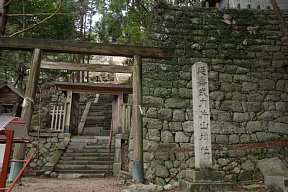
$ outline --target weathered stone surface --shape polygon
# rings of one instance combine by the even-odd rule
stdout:
[[[162,98],[169,98],[171,93],[171,89],[163,88],[155,88],[154,93],[155,96],[158,96]]]
[[[264,127],[263,126],[260,121],[249,121],[247,124],[246,130],[249,132],[253,132],[262,131]]]
[[[234,134],[230,135],[229,136],[229,144],[234,144],[239,143],[240,139],[238,135]]]
[[[258,161],[257,166],[260,170],[264,177],[267,176],[287,176],[288,174],[288,169],[285,165],[278,157],[273,157],[275,158],[268,158],[261,160]]]
[[[217,182],[195,183],[186,181],[182,179],[180,180],[179,181],[179,186],[181,191],[196,191],[194,192],[202,191],[217,192],[234,191],[234,184],[225,182]]]
[[[216,143],[223,144],[228,144],[229,143],[228,136],[226,135],[217,135],[216,138]]]
[[[274,90],[276,85],[275,81],[274,81],[270,79],[263,79],[265,80],[260,80],[260,84],[259,89],[262,90]]]
[[[232,92],[236,89],[235,88],[234,84],[226,82],[224,82],[220,84],[220,91],[227,92]]]
[[[159,192],[163,190],[163,187],[153,184],[146,185],[142,184],[135,184],[131,185],[127,188],[121,191],[124,192],[145,192],[143,191],[148,192]]]
[[[228,160],[224,158],[220,158],[219,160],[218,158],[218,164],[221,164],[219,165],[224,166],[228,164],[230,162]]]
[[[227,111],[240,112],[244,111],[243,110],[241,103],[238,101],[227,100],[223,101],[221,105],[221,109]]]
[[[172,118],[172,114],[174,112],[170,109],[166,108],[162,108],[158,111],[158,115],[159,119],[164,120],[170,121]]]
[[[184,132],[194,132],[193,121],[186,121],[182,123],[182,125]]]
[[[156,129],[148,129],[148,136],[149,140],[156,141],[160,141],[160,131]]]
[[[240,142],[243,143],[249,143],[251,140],[251,136],[248,134],[244,134],[240,136]]]
[[[173,121],[177,121],[181,122],[185,121],[185,112],[183,110],[179,110],[175,109],[173,112]]]
[[[155,158],[158,160],[165,160],[163,161],[169,160],[169,152],[160,151],[156,151],[158,152],[155,152]]]
[[[248,82],[244,82],[242,86],[243,86],[242,89],[243,91],[247,91],[247,92],[251,91],[256,90],[258,89],[258,85],[255,83]]]
[[[276,110],[279,111],[283,112],[288,111],[288,106],[286,102],[276,102]]]
[[[258,116],[257,118],[261,120],[261,119],[266,120],[273,120],[274,119],[273,115],[274,114],[269,111],[265,111],[265,112]]]
[[[225,93],[218,91],[214,91],[216,92],[211,92],[210,95],[211,100],[223,101],[221,100],[223,100],[225,95],[223,94]]]
[[[239,179],[237,180],[242,181],[252,180],[253,176],[252,178],[253,174],[253,171],[247,171],[243,170],[239,173],[238,178]]]
[[[50,149],[52,145],[52,143],[47,143],[43,146],[47,149]]]
[[[149,118],[148,120],[147,127],[149,129],[158,129],[158,130],[162,129],[163,122],[161,120],[157,119],[153,119]]]
[[[179,88],[179,94],[180,98],[189,99],[193,98],[192,97],[192,89],[183,88]],[[190,76],[191,78],[191,75]]]
[[[156,108],[149,108],[146,114],[147,117],[153,118],[157,118],[158,116],[158,112]]]
[[[262,111],[263,107],[261,103],[262,102],[247,102],[247,111],[250,112],[258,112]]]
[[[190,101],[187,99],[178,99],[171,98],[167,99],[165,103],[166,107],[170,108],[174,108],[179,109],[188,108],[190,104]]]
[[[249,113],[239,113],[235,112],[233,115],[233,121],[238,122],[246,122],[250,120],[251,118]]]
[[[231,74],[221,73],[220,72],[219,79],[220,81],[225,82],[232,82],[232,78],[233,79]]]
[[[162,131],[161,134],[161,141],[166,142],[170,142],[168,143],[172,142],[170,143],[174,142],[174,137],[172,133],[173,132],[167,131]]]
[[[185,143],[186,141],[186,143],[189,142],[190,138],[189,136],[182,132],[176,132],[175,137],[175,142]]]
[[[169,130],[174,131],[181,131],[182,129],[182,124],[179,122],[170,122],[169,125]]]
[[[254,163],[250,160],[249,160],[245,161],[245,162],[241,164],[242,169],[244,169],[246,171],[253,171],[255,168],[255,163]]]
[[[143,99],[143,104],[144,106],[153,107],[163,107],[164,103],[164,100],[162,98],[150,96],[144,96]]]
[[[288,134],[288,125],[286,123],[270,122],[268,124],[268,130],[273,133],[281,133]]]
[[[166,156],[155,157],[146,165],[148,169],[153,166],[151,162],[156,162],[166,166],[169,171],[169,176],[165,178],[153,176],[149,181],[155,180],[159,183],[169,183],[174,179],[181,178],[182,171],[190,167],[189,163],[195,156],[192,145],[194,136],[191,124],[194,122],[192,112],[194,108],[191,101],[192,95],[191,67],[195,62],[203,61],[209,65],[209,77],[211,125],[211,139],[213,143],[221,143],[221,150],[213,151],[214,163],[213,169],[220,169],[226,172],[226,179],[243,180],[259,178],[255,169],[249,168],[249,162],[256,163],[258,159],[279,155],[283,160],[287,161],[285,150],[278,149],[253,147],[254,143],[263,142],[271,140],[286,138],[288,134],[287,129],[288,75],[285,68],[285,56],[284,52],[288,52],[288,47],[287,39],[283,40],[282,34],[275,18],[267,18],[267,13],[261,12],[246,12],[229,10],[230,20],[229,28],[218,27],[224,22],[215,17],[215,11],[193,8],[193,12],[187,7],[169,7],[162,8],[156,20],[151,25],[152,32],[148,35],[152,35],[151,45],[175,48],[175,54],[173,59],[168,61],[149,61],[147,65],[143,64],[143,78],[150,81],[143,80],[144,96],[150,96],[156,99],[160,98],[159,106],[147,106],[144,101],[143,107],[147,110],[146,115],[144,136],[149,139],[148,129],[158,127],[150,123],[150,118],[162,120],[159,124],[160,141],[148,141],[158,143],[156,150],[165,150],[170,149],[169,145],[175,144],[170,152],[168,161]],[[172,117],[160,118],[158,111],[162,108],[172,110]],[[226,149],[226,144],[252,144],[252,147],[244,148]],[[218,159],[227,159],[228,164],[222,162],[218,163]],[[184,139],[178,133],[186,133],[188,137]],[[205,13],[205,24],[200,22],[204,13]],[[178,141],[172,144],[172,136]],[[182,22],[196,20],[197,25],[192,22]],[[147,144],[144,149],[153,147]],[[250,15],[254,19],[246,20]],[[222,9],[225,15],[228,10]],[[247,20],[251,23],[247,27]],[[233,25],[233,17],[236,21]]]
[[[280,136],[276,134],[273,133],[259,132],[257,133],[256,133],[258,141],[262,142],[264,141],[275,140],[279,138]]]
[[[165,166],[158,164],[155,166],[156,174],[156,176],[161,177],[163,177],[164,178],[169,176],[169,172],[167,168]]]

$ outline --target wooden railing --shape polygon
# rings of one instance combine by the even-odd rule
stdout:
[[[60,132],[64,132],[65,122],[66,109],[66,105],[62,106],[53,106],[53,108],[50,113],[51,117],[52,115],[51,122],[51,131]]]
[[[132,110],[132,106],[128,104],[123,104],[122,107],[121,117],[121,121],[122,125],[121,124],[124,133],[130,132],[131,128],[131,122]]]

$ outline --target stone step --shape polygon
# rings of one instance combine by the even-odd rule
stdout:
[[[107,149],[109,148],[109,144],[107,143],[108,144],[90,145],[89,146],[86,144],[74,143],[76,144],[69,144],[67,148],[68,149],[72,150],[75,149],[79,150],[84,149]],[[114,143],[111,143],[111,149],[115,148],[114,147]]]
[[[59,159],[58,164],[68,164],[66,165],[73,164],[77,164],[75,165],[79,164],[83,164],[96,165],[107,165],[108,161],[91,161],[85,160],[87,161],[83,160],[60,160]]]
[[[92,131],[88,131],[90,130],[84,132],[81,134],[86,135],[99,135],[108,136],[110,133],[111,132],[106,130],[98,132]]]
[[[83,178],[102,178],[106,177],[107,173],[89,174],[91,173],[86,174],[88,173],[80,174],[82,173],[60,173],[58,176],[58,178],[63,179],[68,179]]]
[[[235,186],[233,183],[225,182],[190,182],[180,179],[179,182],[179,186],[180,190],[184,192],[188,191],[190,192],[194,191],[201,192],[208,192],[206,191],[213,192],[226,192],[235,191]]]
[[[110,166],[111,169],[112,165],[108,165],[109,164],[103,165],[87,165],[83,164],[85,165],[77,164],[57,164],[56,167],[57,170],[98,170],[96,171],[101,170],[108,170]]]
[[[107,156],[103,157],[102,156],[98,157],[90,156],[83,157],[75,156],[63,156],[59,159],[62,160],[66,160],[64,161],[68,160],[87,161],[113,161],[113,155],[109,156],[111,157]]]
[[[91,120],[91,119],[95,121],[101,121],[105,119],[105,117],[103,116],[87,116],[86,120]]]
[[[96,145],[90,145],[83,147],[86,149],[92,149],[98,146]],[[114,149],[114,143],[111,143],[111,149]],[[107,143],[107,149],[109,147]]]
[[[91,116],[99,116],[99,115],[103,115],[104,114],[104,111],[99,111],[97,110],[97,111],[91,111],[91,110],[89,112],[88,115],[90,118]],[[91,109],[91,108],[90,108]]]
[[[55,169],[56,172],[62,174],[60,173],[64,174],[62,173],[66,174],[69,173],[84,174],[103,174],[104,176],[107,175],[108,170],[72,170],[66,169],[68,170],[63,170]]]
[[[109,141],[104,141],[100,142],[102,141],[94,142],[88,142],[74,141],[75,142],[70,142],[68,146],[68,147],[70,146],[74,146],[76,145],[76,148],[88,146],[100,146],[101,149],[101,147],[106,148],[104,147],[108,148],[109,144]],[[79,147],[77,147],[78,144]]]
[[[110,112],[111,114],[112,110],[112,106],[103,105],[99,104],[98,106],[94,106],[90,107],[89,112],[89,113],[92,112],[107,112],[105,113]]]
[[[92,140],[92,142],[99,141],[109,141],[109,136],[88,136],[90,137],[84,136],[73,136],[71,139],[72,143],[74,141],[91,142]]]
[[[91,131],[89,132],[93,131],[91,132],[96,131],[94,132],[101,131],[110,131],[110,124],[109,126],[107,125],[108,126],[102,125],[97,125],[97,128],[96,126],[88,125],[86,126],[84,126],[84,130],[81,132],[84,132]]]
[[[109,148],[105,147],[107,148],[87,148],[89,149],[85,148],[76,148],[72,149],[74,148],[70,149],[72,148],[66,150],[65,153],[100,153],[104,152],[105,153],[109,152]],[[111,153],[115,152],[114,151],[113,147],[112,149],[111,147]]]
[[[110,126],[111,125],[111,121],[110,119],[106,121],[102,120],[100,122],[97,120],[92,119],[88,119],[85,123],[84,127],[91,127],[95,128],[99,127],[103,127],[103,125],[107,126],[108,125]]]
[[[71,156],[76,157],[92,157],[90,156],[95,157],[108,157],[109,155],[113,155],[112,151],[111,153],[107,152],[89,153],[84,153],[82,152],[78,153],[72,152],[74,153],[69,153],[65,152],[62,156],[63,157]]]

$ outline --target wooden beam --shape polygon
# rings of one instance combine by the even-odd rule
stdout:
[[[132,93],[132,86],[128,85],[117,84],[89,83],[84,83],[66,82],[54,82],[58,90],[64,91],[68,91],[70,90],[74,92],[72,93],[96,93],[101,94],[99,93],[106,94],[111,94],[116,95],[121,93],[125,93],[129,94]]]
[[[26,88],[25,97],[23,103],[22,111],[21,116],[22,119],[25,123],[28,130],[29,131],[30,130],[33,111],[33,107],[36,93],[36,89],[38,84],[40,69],[40,65],[42,58],[42,51],[39,49],[35,49],[34,51],[32,64],[30,68],[30,71]],[[17,160],[23,160],[25,157],[26,148],[26,144],[24,143],[16,143],[14,149],[13,158]],[[13,162],[11,166],[10,174],[9,177],[9,181],[14,181],[14,180],[21,170],[23,165],[23,163],[17,162]]]
[[[27,84],[24,101],[23,100],[24,105],[22,109],[21,119],[25,122],[28,129],[29,131],[30,129],[32,116],[33,112],[33,108],[38,82],[40,71],[40,66],[42,55],[42,51],[39,49],[35,49],[34,52],[32,64],[30,68],[30,71]]]
[[[120,73],[132,73],[132,66],[113,65],[94,64],[77,64],[61,62],[54,62],[42,61],[41,64],[41,68],[43,69],[62,70],[81,71],[92,71],[101,72]]]
[[[123,93],[119,94],[118,93],[117,102],[117,106],[118,116],[118,120],[117,125],[118,125],[117,127],[119,128],[120,126],[121,130],[119,130],[118,128],[118,132],[116,133],[123,134],[124,127],[122,125],[122,118],[123,114],[122,114],[123,98]]]
[[[72,105],[72,99],[73,93],[71,90],[67,92],[67,96],[66,103],[67,107],[66,108],[66,113],[65,122],[64,131],[66,128],[66,131],[70,132],[71,115]]]
[[[131,57],[131,58],[135,55],[139,55],[144,58],[167,59],[172,58],[174,54],[174,49],[167,49],[154,47],[138,46],[127,45],[107,44],[92,43],[76,41],[51,40],[45,39],[30,39],[16,38],[0,37],[0,49],[25,50],[33,50],[36,48],[42,49],[44,51],[48,52],[69,53],[82,54],[101,55],[116,56]]]
[[[81,118],[78,128],[78,134],[82,134],[83,129],[86,121],[87,119],[88,114],[92,103],[92,101],[88,101],[86,104],[85,108],[81,117]]]
[[[142,59],[140,55],[135,55],[134,57],[133,86],[133,114],[132,121],[133,143],[133,180],[137,182],[143,183],[144,181],[143,155],[143,139],[142,118],[141,110],[142,104]]]

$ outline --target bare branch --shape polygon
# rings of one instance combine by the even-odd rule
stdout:
[[[6,2],[4,6],[7,7],[11,4],[12,0],[11,0],[7,2]]]
[[[12,37],[27,31],[32,29],[41,24],[45,22],[57,14],[60,10],[61,9],[63,0],[60,0],[60,2],[59,6],[55,12],[49,16],[40,21],[33,25],[29,27],[14,33],[8,37]]]
[[[45,15],[49,15],[53,14],[58,15],[76,15],[76,13],[55,13],[57,14],[53,13],[28,13],[26,14],[7,14],[8,17],[12,17],[23,16],[32,16]]]

